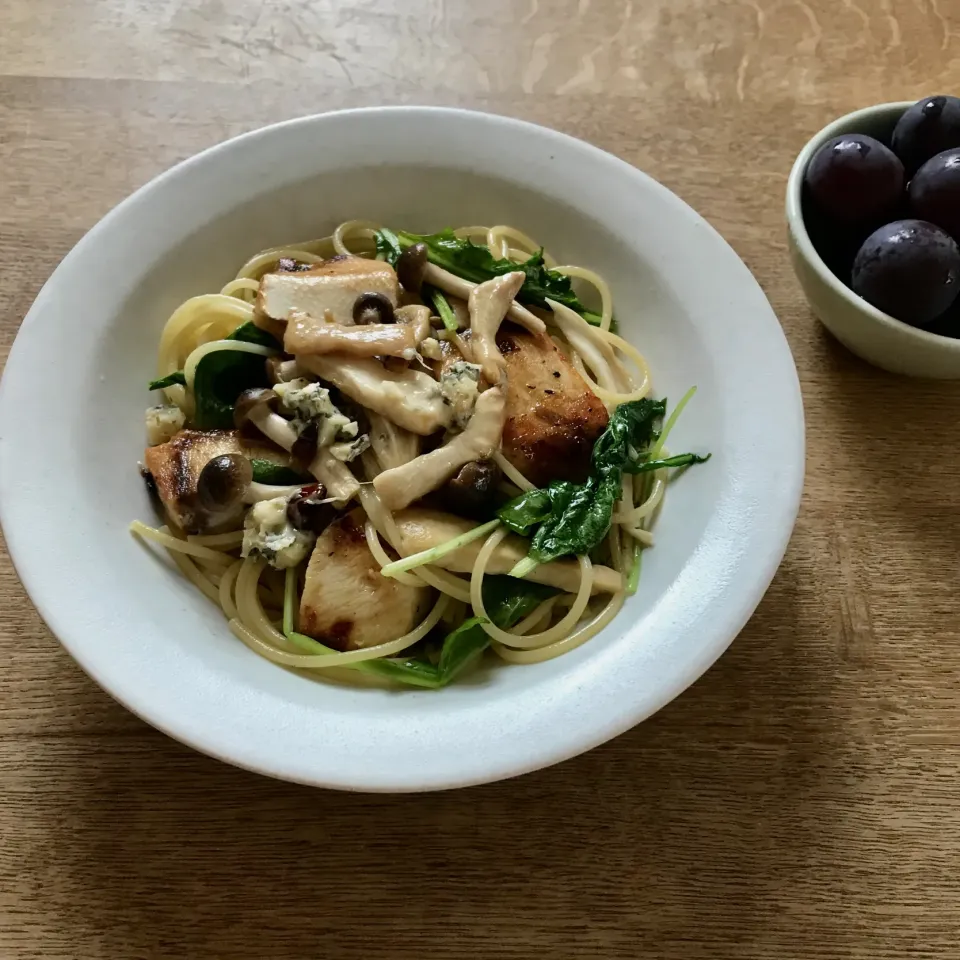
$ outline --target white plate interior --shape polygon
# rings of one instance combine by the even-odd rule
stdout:
[[[795,516],[802,478],[804,428],[794,366],[775,318],[750,273],[711,228],[668,192],[620,161],[576,141],[529,125],[465,112],[415,109],[360,111],[295,121],[220,146],[165,174],[120,206],[80,243],[41,292],[13,348],[0,395],[0,506],[11,553],[34,602],[73,655],[114,696],[163,730],[209,753],[272,775],[340,787],[395,790],[450,786],[510,775],[570,756],[627,728],[670,700],[717,657],[752,612],[782,555]],[[542,242],[562,261],[593,267],[611,282],[620,330],[651,363],[656,394],[676,400],[692,383],[700,389],[670,438],[671,450],[712,450],[713,458],[672,485],[655,529],[657,546],[645,554],[640,590],[605,633],[564,657],[532,667],[493,667],[442,692],[361,690],[320,683],[263,661],[232,638],[219,611],[182,579],[174,566],[127,534],[130,519],[155,520],[135,467],[143,448],[142,415],[162,324],[188,296],[218,290],[251,254],[267,246],[328,234],[340,220],[364,217],[420,232],[477,222],[514,224]],[[46,505],[61,501],[67,476],[72,500],[67,515]],[[55,391],[36,390],[53,375]]]

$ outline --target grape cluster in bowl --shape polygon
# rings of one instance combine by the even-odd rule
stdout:
[[[946,336],[960,337],[960,99],[950,96],[932,96],[919,101],[903,112],[888,138],[848,132],[827,140],[814,154],[804,172],[804,206],[809,236],[821,257],[836,276],[876,308],[901,321]]]

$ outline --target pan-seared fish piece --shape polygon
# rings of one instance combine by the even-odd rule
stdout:
[[[433,510],[413,507],[396,513],[394,517],[401,539],[397,547],[402,556],[408,556],[440,545],[471,530],[476,524],[457,516]],[[560,559],[536,567],[526,578],[569,592],[576,592],[580,583],[579,564],[573,559]],[[486,572],[494,574],[507,574],[528,552],[528,542],[521,537],[511,534],[500,543],[490,559]],[[466,573],[472,570],[484,540],[475,540],[435,561],[436,565],[454,572]],[[592,593],[613,593],[623,588],[622,576],[610,567],[594,564],[594,578]]]
[[[413,629],[419,621],[428,589],[406,585],[382,575],[379,566],[370,552],[364,536],[364,516],[362,510],[355,510],[329,525],[318,539],[310,559],[300,605],[299,630],[338,650],[344,651],[375,646],[398,638]]]
[[[547,334],[532,334],[509,325],[500,329],[497,342],[506,365],[506,420],[502,437],[502,452],[505,458],[536,486],[544,486],[556,478],[582,482],[587,476],[593,444],[606,427],[609,415],[605,407]]]
[[[173,525],[190,534],[208,533],[238,527],[245,505],[238,504],[234,513],[226,515],[218,514],[212,527],[213,520],[196,502],[197,481],[204,466],[215,457],[227,454],[240,453],[253,458],[265,459],[282,464],[289,464],[289,457],[271,445],[262,444],[240,437],[237,431],[228,430],[200,431],[180,430],[169,442],[147,448],[144,455],[144,462],[155,482],[158,494]]]

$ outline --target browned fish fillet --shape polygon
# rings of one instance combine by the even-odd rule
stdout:
[[[284,464],[289,462],[287,455],[273,446],[239,438],[237,431],[200,431],[187,429],[180,431],[167,443],[147,448],[144,455],[145,465],[154,478],[159,496],[173,525],[190,534],[215,532],[205,511],[197,509],[196,498],[197,481],[204,466],[213,458],[224,454],[239,453]],[[216,530],[230,529],[238,525],[243,512],[243,505],[238,505],[235,515],[217,515]]]
[[[413,507],[397,512],[394,517],[400,537],[399,550],[404,557],[436,547],[466,533],[477,525],[473,522],[447,513],[420,507]],[[530,580],[573,592],[579,589],[581,577],[578,562],[572,558],[562,558],[536,567],[528,576]],[[530,546],[526,540],[511,534],[498,545],[488,563],[487,572],[493,574],[506,574],[527,555]],[[473,569],[484,540],[475,540],[438,559],[436,565],[454,572],[469,573]],[[623,588],[622,577],[617,571],[596,563],[593,567],[593,593],[613,593]]]
[[[399,638],[417,625],[428,589],[404,585],[396,580],[383,576],[365,541],[363,511],[356,510],[331,524],[318,539],[309,563],[300,605],[299,630],[340,651],[370,647]]]
[[[587,476],[593,443],[606,427],[608,420],[607,410],[569,361],[565,359],[548,335],[530,333],[513,326],[505,326],[498,334],[497,343],[506,363],[507,381],[506,422],[502,437],[502,452],[505,458],[536,486],[544,486],[556,478],[582,482]]]

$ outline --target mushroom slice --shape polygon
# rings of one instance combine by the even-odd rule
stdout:
[[[172,524],[188,533],[205,533],[231,529],[239,524],[244,508],[239,500],[228,509],[207,507],[198,497],[198,485],[201,474],[207,464],[216,457],[232,454],[242,454],[247,457],[271,460],[286,465],[290,459],[272,446],[241,438],[237,431],[208,431],[182,430],[166,443],[148,448],[144,455],[144,462],[156,484],[158,494]]]
[[[394,640],[413,629],[418,621],[428,592],[425,588],[410,586],[381,575],[379,566],[370,552],[364,533],[364,513],[360,510],[355,510],[329,525],[318,538],[308,566],[299,611],[299,630],[338,650],[359,649]]]
[[[399,301],[399,284],[393,268],[385,262],[350,256],[333,258],[307,271],[297,272],[284,271],[265,274],[261,280],[257,298],[257,307],[265,314],[274,319],[286,321],[294,310],[316,317],[324,317],[328,309],[335,323],[350,325],[354,324],[353,309],[359,296],[369,293],[381,294],[395,307]]]
[[[487,381],[492,384],[499,382],[506,368],[506,364],[496,344],[496,334],[525,278],[523,271],[516,271],[511,273],[496,277],[477,286],[471,291],[468,304],[470,314],[471,346],[474,361],[479,364]]]
[[[374,323],[363,325],[333,323],[299,311],[292,311],[284,336],[284,348],[286,352],[300,356],[339,353],[346,356],[357,357],[389,356],[412,359],[420,342],[430,336],[430,310],[422,305],[396,310],[397,323]]]
[[[443,544],[475,528],[475,522],[443,512],[421,508],[410,508],[394,514],[394,520],[401,539],[396,547],[402,556],[408,556]],[[537,567],[525,578],[569,592],[576,592],[580,583],[579,563],[572,559],[559,559]],[[490,559],[485,572],[493,574],[506,574],[528,554],[529,542],[511,533],[498,545]],[[467,544],[435,561],[436,565],[453,572],[466,573],[472,571],[484,541],[480,539]],[[622,576],[608,566],[593,564],[594,576],[592,593],[612,593],[623,589]]]
[[[368,418],[370,426],[369,435],[372,449],[382,470],[387,470],[407,464],[418,456],[420,448],[420,437],[398,426],[380,414],[368,411]]]
[[[442,447],[420,456],[406,464],[383,472],[373,480],[374,488],[387,508],[393,510],[400,509],[443,485],[454,476],[461,467],[472,461],[489,457],[498,448],[505,415],[505,399],[501,387],[494,387],[482,393],[477,400],[474,413],[463,433],[457,435]]]
[[[319,356],[302,356],[298,358],[299,365],[337,388],[350,399],[416,434],[426,436],[451,423],[451,411],[445,403],[438,383],[428,374],[414,369],[390,370],[373,358],[353,358],[338,353]]]
[[[459,277],[429,262],[424,269],[424,280],[443,291],[463,300],[468,300],[471,293],[477,284]],[[507,316],[513,321],[534,333],[540,333],[545,331],[545,324],[529,310],[516,302],[512,302],[507,311]]]

